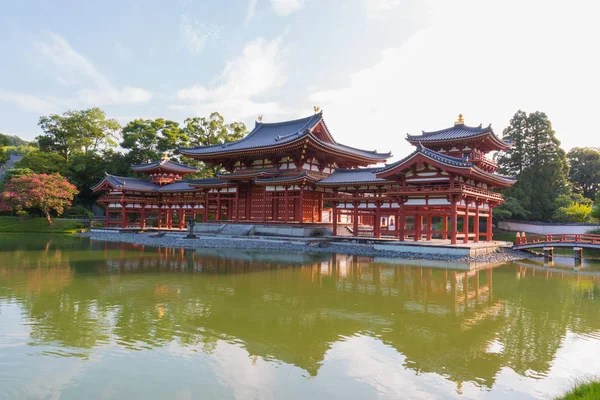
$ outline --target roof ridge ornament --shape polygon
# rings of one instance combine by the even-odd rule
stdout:
[[[168,152],[164,152],[161,159],[163,161],[169,161],[170,159],[169,154],[168,156]]]
[[[262,122],[263,119],[263,115],[262,114],[257,117],[257,122],[260,122],[258,123]]]
[[[456,121],[454,125],[456,126],[459,125],[464,125],[464,121],[463,114],[459,114],[458,116],[458,120]]]
[[[314,111],[315,114],[319,113],[320,109],[320,107],[316,106],[313,107]]]

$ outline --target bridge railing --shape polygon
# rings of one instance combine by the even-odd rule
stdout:
[[[556,234],[538,235],[528,236],[524,233],[517,233],[516,235],[515,246],[528,244],[543,243],[548,243],[548,244],[565,242],[570,243],[582,243],[600,244],[600,235],[596,234]]]

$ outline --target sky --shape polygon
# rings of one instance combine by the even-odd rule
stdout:
[[[517,110],[546,112],[565,150],[579,146],[600,146],[597,121],[600,87],[600,2],[593,0],[269,0],[113,0],[91,1],[59,0],[0,1],[0,132],[32,139],[41,133],[37,124],[40,116],[98,106],[123,125],[135,118],[167,118],[181,123],[185,118],[219,112],[229,121],[243,121],[250,129],[260,114],[266,123],[311,116],[314,105],[321,108],[330,131],[338,142],[361,148],[393,153],[392,161],[406,155],[411,147],[405,140],[406,135],[450,127],[462,112],[467,125],[491,124],[499,136]]]

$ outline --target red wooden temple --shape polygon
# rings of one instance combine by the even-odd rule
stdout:
[[[485,155],[490,152],[506,150],[511,146],[497,137],[491,127],[468,127],[461,118],[450,128],[414,136],[408,135],[407,140],[416,147],[414,152],[397,162],[376,167],[369,166],[384,163],[392,154],[354,148],[335,141],[323,119],[322,111],[306,118],[278,123],[257,122],[252,132],[238,141],[215,145],[178,149],[182,155],[222,168],[215,178],[185,180],[184,176],[196,172],[194,168],[170,161],[166,155],[161,161],[131,166],[134,172],[148,174],[148,179],[112,176],[108,174],[92,190],[105,193],[98,201],[106,206],[106,225],[124,228],[131,226],[147,227],[147,221],[153,221],[156,228],[184,228],[187,218],[205,222],[215,221],[248,222],[255,224],[323,224],[330,227],[334,235],[395,237],[399,240],[448,239],[453,243],[492,239],[492,209],[504,201],[497,189],[510,186],[515,182],[513,178],[496,174],[497,165]],[[481,218],[486,219],[485,229],[480,231]]]

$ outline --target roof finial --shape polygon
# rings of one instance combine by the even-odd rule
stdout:
[[[455,123],[455,125],[464,125],[464,121],[463,114],[459,114],[458,116],[458,120]]]
[[[169,152],[164,152],[162,156],[162,160],[168,160],[170,159],[168,153]]]
[[[315,114],[319,112],[320,111],[320,107],[316,106],[314,106],[314,112]]]
[[[263,116],[262,114],[258,116],[257,120],[258,122],[262,122]]]

